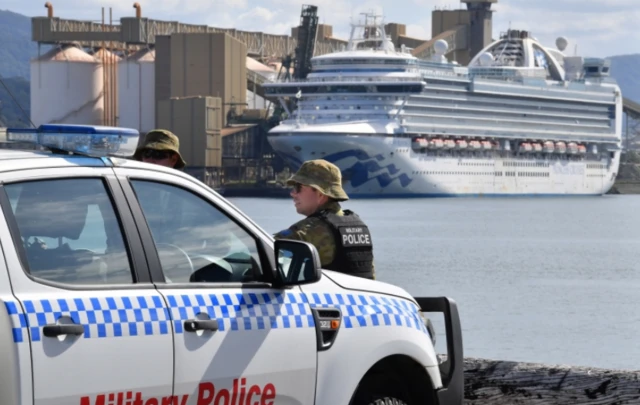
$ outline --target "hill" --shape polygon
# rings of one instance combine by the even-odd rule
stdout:
[[[640,54],[630,54],[630,55],[611,56],[611,74],[616,79],[624,97],[636,102],[640,103]]]
[[[31,41],[31,18],[10,11],[0,10],[0,43],[0,74],[3,78],[22,77],[28,80],[30,75],[29,62],[30,58],[37,55],[37,44]]]
[[[30,96],[30,88],[29,81],[22,77],[4,78],[4,85],[0,85],[0,122],[9,127],[30,127],[29,118]],[[5,85],[9,90],[11,94],[6,90]],[[20,109],[21,105],[25,112]],[[14,97],[17,102],[14,101]]]

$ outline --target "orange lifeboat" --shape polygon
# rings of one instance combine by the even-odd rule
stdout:
[[[468,145],[467,141],[465,140],[456,140],[456,146],[460,149],[466,149]]]
[[[434,138],[436,139],[432,139],[429,143],[429,146],[432,148],[442,148],[444,144],[443,140],[438,138]]]
[[[544,152],[549,153],[553,153],[555,149],[555,144],[551,141],[546,141],[545,143],[544,141],[543,148]]]
[[[483,149],[488,150],[492,149],[492,145],[490,141],[489,141],[486,140],[481,142]]]
[[[424,138],[413,138],[412,141],[412,148],[415,150],[423,149],[428,147],[428,140]]]
[[[531,144],[527,142],[524,142],[519,145],[519,152],[529,152],[533,149]]]
[[[578,153],[582,154],[586,154],[587,149],[585,145],[581,144],[579,144],[578,147]]]
[[[541,152],[542,150],[542,145],[539,143],[533,143],[532,145],[533,151],[537,152]]]
[[[456,142],[455,141],[451,139],[448,139],[444,141],[444,147],[449,149],[454,148],[455,148],[456,144]]]
[[[567,152],[571,154],[576,154],[578,151],[578,147],[577,143],[573,142],[569,142],[567,146]]]
[[[565,153],[566,151],[566,146],[565,142],[556,142],[555,147],[555,151],[558,153]]]
[[[473,140],[469,142],[469,145],[471,149],[480,149],[482,147],[480,142],[476,140]]]

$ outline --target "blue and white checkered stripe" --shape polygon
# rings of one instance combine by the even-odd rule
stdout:
[[[184,333],[183,324],[185,320],[195,318],[200,313],[205,313],[212,319],[219,320],[219,331],[240,331],[270,329],[287,329],[315,327],[315,322],[303,295],[296,293],[269,293],[210,294],[179,294],[167,296],[168,309],[160,296],[82,298],[29,300],[24,302],[25,314],[21,313],[16,302],[5,302],[7,310],[12,320],[14,341],[18,343],[28,340],[27,332],[29,328],[34,342],[42,341],[42,327],[48,324],[55,324],[60,315],[70,316],[74,322],[85,326],[84,338],[99,338],[110,337],[156,335],[170,333],[171,321],[176,334]]]
[[[205,313],[212,319],[218,319],[220,331],[306,328],[316,326],[313,317],[303,295],[295,293],[282,293],[266,292],[262,293],[214,294],[193,294],[169,295],[167,298],[176,333],[183,333],[183,322],[188,319],[194,319],[198,313]]]
[[[25,313],[21,315],[16,302],[6,302],[6,307],[13,323],[13,334],[15,342],[22,342],[28,340],[27,333],[29,327],[32,341],[36,342],[42,340],[42,328],[48,324],[55,324],[58,318],[62,316],[70,316],[75,323],[84,325],[84,338],[95,338],[165,334],[170,333],[169,314],[160,296],[144,296],[132,297],[124,296],[122,297],[113,297],[25,300],[24,305]]]
[[[168,309],[159,296],[135,296],[87,298],[71,298],[28,300],[24,302],[25,314],[20,310],[16,302],[6,301],[5,305],[11,318],[14,341],[18,343],[28,340],[28,329],[34,342],[42,341],[42,326],[55,323],[60,316],[70,316],[74,322],[84,325],[84,338],[94,338],[161,335],[171,333],[171,321],[176,334],[184,333],[183,324],[185,320],[197,318],[198,314],[203,313],[219,321],[219,331],[242,331],[272,329],[291,329],[316,327],[310,308],[338,308],[342,311],[344,328],[391,326],[407,327],[427,332],[416,305],[404,300],[380,295],[360,294],[313,294],[265,292],[261,293],[185,294],[172,294],[167,296]]]
[[[345,294],[313,293],[308,295],[309,303],[312,308],[337,308],[341,310],[345,328],[393,326],[413,328],[428,334],[428,332],[419,312],[419,308],[415,304],[405,300],[381,295],[365,294]]]

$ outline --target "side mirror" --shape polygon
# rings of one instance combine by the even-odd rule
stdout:
[[[279,285],[288,286],[314,283],[320,280],[321,276],[321,263],[318,252],[314,245],[306,242],[294,240],[276,240],[274,246],[276,261],[275,266],[276,272],[275,279]]]

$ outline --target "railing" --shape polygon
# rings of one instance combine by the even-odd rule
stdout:
[[[297,39],[287,35],[276,35],[257,32],[211,27],[205,25],[185,24],[173,21],[163,21],[145,18],[122,17],[119,24],[113,24],[97,22],[41,17],[32,17],[32,41],[44,43],[54,43],[72,41],[77,42],[85,46],[97,45],[102,41],[112,41],[129,44],[133,46],[149,44],[154,44],[158,35],[168,35],[180,33],[226,33],[231,36],[246,44],[248,53],[253,55],[282,57],[293,53],[297,45]],[[334,38],[326,39],[318,38],[315,45],[314,56],[321,55],[338,51],[344,41]]]
[[[334,82],[353,82],[362,83],[373,82],[371,83],[380,82],[422,82],[421,78],[417,77],[365,77],[359,76],[353,77],[337,76],[339,77],[323,78],[309,78],[301,79],[281,80],[277,80],[271,83],[274,84],[295,83],[326,84]]]

